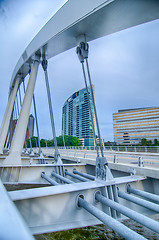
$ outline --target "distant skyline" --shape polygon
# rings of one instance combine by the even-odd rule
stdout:
[[[121,109],[138,108],[159,106],[159,33],[159,20],[151,22],[134,27],[90,42],[89,64],[93,83],[95,86],[95,94],[98,116],[101,129],[101,135],[107,140],[113,141],[113,121],[112,114]],[[31,40],[50,18],[66,1],[61,0],[57,1],[53,0],[33,0],[23,1],[19,0],[15,1],[8,0],[4,0],[0,2],[0,21],[1,43],[0,47],[1,55],[0,70],[1,74],[0,103],[0,122],[1,124],[7,103],[9,86],[13,70],[19,58]],[[62,118],[62,107],[67,98],[77,91],[85,87],[82,73],[81,64],[80,64],[74,48],[55,57],[49,60],[48,69],[56,128],[57,132],[57,136],[61,134]],[[50,139],[52,138],[49,116],[43,70],[40,65],[35,90],[35,94],[40,132],[40,137]]]

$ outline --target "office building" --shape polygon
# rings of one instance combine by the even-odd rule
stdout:
[[[159,107],[150,107],[148,108],[139,108],[133,109],[119,110],[118,113],[114,113],[113,116],[114,137],[114,141],[118,144],[137,144],[141,142],[141,139],[145,138],[148,140],[154,141],[154,139],[159,139]]]
[[[27,128],[26,135],[25,139],[29,139],[29,138],[33,137],[34,133],[34,118],[32,114],[30,114]],[[15,120],[12,120],[12,136],[13,136],[16,126],[18,120],[17,119],[13,119]]]
[[[28,139],[34,136],[34,118],[32,114],[30,114],[28,123],[26,135],[26,139]]]
[[[69,97],[64,104],[62,110],[62,134],[67,135],[75,136],[79,138],[80,139],[84,139],[84,145],[87,146],[94,146],[94,138],[93,134],[92,123],[89,108],[89,103],[88,101],[86,88],[85,88],[76,92]],[[90,101],[93,115],[93,121],[95,125],[95,118],[93,108],[92,98]],[[89,95],[90,93],[90,87],[89,89]],[[93,85],[93,89],[94,91],[94,87]]]
[[[101,138],[101,143],[104,148],[104,138]],[[96,138],[97,142],[97,145],[101,145],[100,144],[99,138]]]

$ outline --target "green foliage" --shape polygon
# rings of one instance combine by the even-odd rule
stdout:
[[[77,137],[73,137],[73,146],[81,146],[82,145],[80,141]]]
[[[148,140],[147,142],[147,146],[152,146],[153,144],[151,140]]]
[[[64,136],[65,146],[81,146],[82,145],[79,139],[76,137],[66,135]]]
[[[37,147],[38,145],[38,138],[36,137],[32,137],[31,139],[31,143],[32,147]]]
[[[156,139],[154,139],[154,144],[155,146],[159,146],[159,141]]]
[[[41,139],[40,142],[40,146],[42,147],[46,147],[46,140],[45,139]]]
[[[47,147],[54,147],[54,143],[53,139],[51,140],[47,140]]]
[[[141,145],[143,146],[147,146],[147,140],[148,139],[144,138],[142,139],[141,140]]]
[[[63,137],[64,136],[60,136],[58,137],[57,138],[57,145],[60,146],[64,146]]]
[[[141,139],[141,143],[138,145],[141,146],[139,145],[144,146],[159,146],[159,140],[158,139],[154,139],[154,141],[150,140],[145,139],[147,138],[142,138],[144,139]]]
[[[38,138],[33,136],[31,139],[31,147],[30,144],[30,139],[27,139],[25,140],[26,144],[27,149],[28,148],[33,147],[33,148],[38,146]]]
[[[65,145],[66,146],[80,146],[82,145],[79,139],[76,137],[65,135],[64,137]],[[47,143],[47,147],[54,147],[54,141],[53,139],[49,140],[41,139],[40,142],[40,146],[45,148]],[[33,148],[36,147],[38,147],[38,138],[36,137],[32,137],[31,140],[31,144]],[[57,145],[60,146],[64,146],[63,137],[63,136],[60,136],[56,138],[57,140]],[[30,148],[30,140],[28,139],[26,139],[26,147],[29,148]]]
[[[28,139],[25,140],[26,146],[28,148],[30,148],[30,140]]]
[[[98,240],[96,239],[101,240],[123,240],[123,238],[119,236],[120,235],[114,232],[114,231],[110,229],[106,229],[105,226],[101,225],[99,225],[95,227],[88,227],[77,229],[73,229],[65,231],[50,233],[36,236],[34,237],[38,240]]]
[[[56,138],[57,140],[57,145],[60,146],[64,146],[64,143],[65,141],[65,146],[81,146],[81,144],[80,140],[76,137],[65,135],[64,137],[62,136],[60,136]],[[54,146],[54,144],[53,140],[47,140],[47,144],[48,148],[50,146]],[[64,139],[64,140],[63,142],[63,137]]]

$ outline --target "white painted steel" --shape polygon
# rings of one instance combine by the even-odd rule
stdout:
[[[127,145],[121,146],[115,145],[111,146],[113,145],[109,146],[104,146],[104,151],[118,152],[125,153],[132,153],[134,152],[138,154],[146,152],[144,153],[159,153],[159,147],[157,146],[132,146]],[[66,149],[83,150],[96,150],[95,147],[89,146],[85,147],[81,146],[67,146],[63,147],[59,147],[59,149]]]
[[[30,189],[14,191],[9,192],[9,195],[14,202],[27,223],[33,234],[40,234],[46,232],[59,231],[73,228],[84,227],[84,226],[100,224],[101,222],[93,216],[87,213],[83,210],[77,208],[77,201],[79,194],[84,194],[85,198],[89,203],[94,204],[94,195],[97,190],[105,189],[105,185],[106,186],[113,184],[114,186],[114,182],[110,182],[100,181],[101,182],[94,181],[85,182],[69,184],[39,188]],[[141,177],[134,176],[136,178],[128,177],[126,182],[133,179],[134,182],[138,181]],[[125,185],[125,179],[119,178],[117,182]],[[97,204],[98,209],[103,209],[101,204]]]
[[[154,20],[159,18],[159,1],[157,0],[114,0],[69,0],[50,20],[41,30],[31,42],[26,49],[20,58],[15,68],[12,76],[11,85],[14,83],[17,74],[20,70],[25,78],[28,73],[29,67],[29,63],[31,63],[33,55],[39,50],[43,55],[44,51],[47,59],[76,46],[79,36],[85,34],[86,36],[86,40],[90,41],[103,36],[134,26],[150,21]]]
[[[51,186],[43,188],[26,189],[22,190],[8,192],[10,197],[14,201],[24,200],[28,199],[44,197],[59,194],[63,194],[75,191],[81,191],[89,189],[94,189],[107,186],[117,184],[115,185],[124,184],[128,182],[132,182],[141,181],[145,179],[144,177],[138,176],[128,176],[126,177],[114,178],[113,181],[106,182],[104,181],[95,181],[83,182],[68,184],[57,186]]]
[[[126,216],[141,224],[154,231],[158,233],[159,233],[159,222],[156,221],[141,214],[124,206],[103,196],[99,193],[97,192],[95,196],[96,199],[102,203],[105,204],[110,207],[121,213]]]
[[[1,181],[0,182],[0,196],[1,194],[0,201],[0,211],[1,215],[0,220],[0,239],[5,240],[12,240],[10,239],[17,240],[33,240],[34,238],[30,232],[24,220],[12,201],[11,200],[7,193],[7,192]]]
[[[136,197],[130,194],[125,193],[120,191],[118,191],[118,196],[127,200],[134,203],[149,209],[155,212],[159,213],[159,205],[152,202],[150,202],[146,200]]]
[[[4,115],[0,130],[0,154],[3,154],[3,150],[4,146],[8,131],[9,127],[9,125],[11,117],[14,104],[15,99],[19,84],[20,80],[20,75],[18,75],[16,79],[15,84],[10,94],[7,106],[5,111],[5,115]]]
[[[127,186],[127,191],[128,193],[132,193],[139,196],[147,199],[151,201],[154,201],[159,203],[159,195],[154,194],[147,192],[132,188],[130,184],[128,185]]]
[[[14,134],[11,146],[10,152],[5,161],[4,162],[5,165],[12,164],[12,165],[21,164],[21,153],[22,151],[26,133],[28,122],[30,111],[32,101],[34,90],[36,79],[38,69],[39,65],[39,59],[40,59],[37,55],[37,59],[35,59],[31,72],[28,84],[25,94],[19,117]]]
[[[89,189],[88,186],[85,186],[85,190],[79,187],[79,183],[74,184],[68,184],[60,186],[54,186],[50,188],[51,192],[47,188],[48,194],[44,196],[44,194],[46,187],[39,189],[39,191],[42,195],[38,197],[29,198],[22,200],[15,201],[16,206],[24,218],[28,225],[28,226],[33,234],[39,234],[49,232],[59,231],[64,230],[92,225],[100,224],[101,222],[99,220],[83,211],[79,211],[76,206],[76,200],[79,193],[85,192],[88,201],[93,198],[93,194],[95,190],[94,188]],[[31,189],[33,194],[37,189]],[[97,183],[96,186],[100,186]],[[21,192],[21,190],[20,190],[16,192]],[[62,191],[60,190],[64,190],[64,194]]]
[[[150,166],[154,168],[159,168],[159,155],[158,153],[154,153],[146,152],[145,153],[141,152],[126,152],[108,151],[104,151],[105,157],[106,157],[108,162],[114,162],[114,155],[116,159],[116,163],[132,164],[134,166],[138,165],[139,161],[139,157],[142,157],[144,166]],[[80,160],[87,159],[88,161],[91,160],[96,160],[96,151],[94,150],[87,150],[69,149],[59,149],[60,153],[63,158],[71,157],[73,161],[74,160]],[[46,150],[49,151],[49,149]]]
[[[9,165],[21,164],[21,153],[25,137],[29,115],[36,79],[37,72],[39,64],[39,59],[34,60],[35,54],[44,55],[48,59],[75,46],[76,46],[79,35],[85,35],[87,41],[89,41],[142,23],[159,18],[159,1],[155,0],[126,0],[80,0],[69,0],[41,30],[29,45],[22,55],[14,70],[10,86],[13,87],[16,81],[18,83],[16,76],[20,72],[24,78],[29,72],[29,64],[33,64],[31,74],[18,121],[14,135],[9,156],[5,159],[4,164]],[[83,212],[79,213],[76,208],[75,202],[77,193],[85,192],[88,201],[92,202],[93,190],[117,183],[114,178],[112,181],[108,182],[101,181],[97,182],[80,183],[72,184],[65,186],[58,186],[39,189],[24,190],[10,193],[12,200],[20,200],[16,202],[18,208],[31,228],[33,233],[41,233],[44,231],[63,230],[69,228],[78,227],[100,223],[95,217],[91,218],[90,214]],[[118,179],[118,182],[125,181],[127,182],[136,181],[136,176],[134,177],[127,177],[123,179]],[[61,209],[57,208],[57,201]],[[18,180],[21,172],[20,168]],[[61,220],[63,225],[61,225]]]
[[[50,183],[50,184],[54,186],[55,185],[59,185],[59,183],[58,183],[51,178],[46,175],[44,171],[43,173],[42,171],[41,176],[43,178]]]
[[[114,231],[118,233],[126,239],[131,240],[143,240],[147,239],[132,230],[108,215],[102,211],[91,204],[90,204],[86,201],[79,197],[78,201],[80,206],[87,210],[90,213],[96,217],[101,221],[107,226],[114,230]]]

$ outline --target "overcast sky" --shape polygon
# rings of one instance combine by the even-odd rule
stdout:
[[[93,84],[95,85],[95,96],[98,115],[101,131],[101,135],[107,140],[113,141],[113,128],[112,113],[116,112],[120,109],[136,108],[156,106],[159,106],[159,20],[144,24],[95,40],[89,43],[90,47],[89,62]],[[2,121],[7,102],[9,85],[14,67],[24,50],[32,39],[42,27],[51,17],[66,1],[62,0],[30,0],[24,1],[18,0],[14,1],[10,0],[0,0],[0,51],[1,55],[0,64],[0,79],[1,83],[0,92],[0,123]],[[66,99],[76,91],[84,87],[84,82],[81,67],[74,48],[49,60],[48,70],[57,133],[57,135],[61,135],[61,119],[62,107]],[[52,135],[49,118],[49,111],[47,103],[44,75],[40,65],[35,90],[35,94],[40,132],[40,137],[51,139]]]

